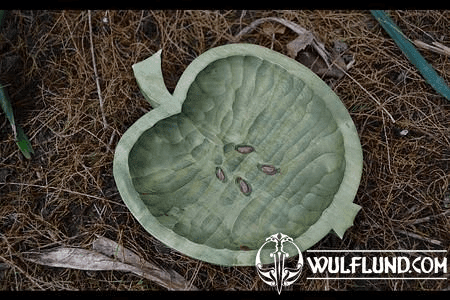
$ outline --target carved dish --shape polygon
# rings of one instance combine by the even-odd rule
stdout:
[[[200,55],[186,68],[172,95],[165,88],[161,72],[161,51],[132,67],[142,92],[153,108],[127,130],[117,145],[114,160],[114,175],[119,192],[130,211],[148,232],[167,245],[190,257],[221,265],[254,265],[256,253],[267,237],[279,232],[292,237],[296,245],[303,251],[314,245],[332,230],[341,237],[351,225],[360,207],[353,202],[360,180],[362,169],[362,151],[357,132],[349,114],[337,95],[318,77],[303,65],[279,53],[263,47],[249,44],[232,44],[214,48]]]

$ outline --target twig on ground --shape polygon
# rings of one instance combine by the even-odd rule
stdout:
[[[144,11],[142,10],[141,12],[140,19],[138,23],[138,25],[135,32],[135,35],[138,35],[138,32],[140,27],[142,23]]]
[[[45,186],[33,184],[24,183],[6,182],[0,182],[0,185],[18,185],[36,187],[47,189],[51,189],[59,191],[61,191],[78,195],[96,199],[104,201],[112,202],[119,205],[125,206],[124,204],[112,201],[108,199],[95,196],[66,189],[49,186]]]
[[[93,42],[92,31],[91,12],[92,11],[88,10],[89,29],[90,37],[90,46],[94,71],[96,84],[97,88],[97,92],[99,97],[100,108],[104,127],[105,129],[108,125],[105,116],[103,106],[103,100],[100,87],[99,78],[96,65]]]
[[[0,260],[2,261],[11,267],[15,268],[21,273],[29,280],[35,285],[42,290],[45,290],[45,288],[40,285],[40,284],[36,282],[36,280],[21,268],[14,263],[14,262],[7,259],[1,256],[0,255]]]
[[[312,43],[311,43],[313,47],[322,58],[328,67],[332,66],[330,60],[330,55],[325,48],[324,44],[317,40],[317,38],[308,30],[295,23],[285,19],[274,17],[267,17],[256,20],[249,25],[243,29],[234,37],[235,41],[239,41],[240,38],[245,34],[253,30],[259,25],[265,22],[270,21],[274,21],[279,23],[289,28],[295,32],[300,36],[311,35],[312,39]]]
[[[111,150],[111,146],[113,141],[116,134],[116,133],[114,130],[113,133],[111,135],[109,142],[107,146],[107,150],[106,150],[107,152],[111,151],[114,152]]]
[[[444,55],[449,56],[450,58],[450,48],[443,45],[437,42],[434,42],[432,43],[434,46],[429,45],[419,40],[414,40],[413,42],[417,47],[428,50],[434,52]]]
[[[389,140],[387,136],[386,129],[385,120],[384,115],[382,115],[383,127],[384,136],[386,143],[387,158],[388,164],[388,168],[390,173],[392,174],[391,165],[390,161],[391,161],[389,146]]]
[[[191,289],[196,289],[196,288],[193,284],[194,279],[195,279],[198,274],[199,270],[202,265],[202,264],[201,260],[197,265],[195,271],[194,269],[194,273],[189,283],[189,288],[188,286],[189,291]]]
[[[377,103],[377,105],[383,109],[390,118],[393,123],[395,123],[396,122],[394,118],[392,116],[380,102],[379,100],[378,100],[370,93],[356,80],[350,75],[341,67],[338,64],[334,63],[335,66],[339,69],[354,82],[365,92],[366,92],[369,97]]]
[[[433,239],[421,236],[421,235],[403,230],[398,229],[394,229],[394,231],[398,232],[411,237],[414,238],[422,240],[439,246],[442,246],[443,243],[440,241]]]
[[[450,211],[445,211],[445,212],[435,215],[433,215],[418,219],[414,220],[411,224],[413,224],[413,225],[422,223],[427,222],[431,220],[439,217],[442,216],[450,214]]]

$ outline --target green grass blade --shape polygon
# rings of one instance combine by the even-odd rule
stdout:
[[[15,123],[12,107],[5,90],[3,88],[0,84],[0,105],[11,125],[13,129],[14,136],[17,144],[19,148],[23,154],[27,159],[31,159],[31,154],[35,154],[32,148],[31,143],[21,127]]]
[[[5,113],[7,118],[11,124],[16,142],[23,155],[28,159],[31,159],[31,154],[35,154],[32,148],[31,143],[21,127],[15,124],[15,121],[12,107],[5,89],[3,87],[0,83],[0,106]],[[0,9],[0,28],[3,20],[4,11]]]
[[[17,138],[16,142],[23,155],[28,159],[32,158],[31,157],[31,154],[34,154],[34,152],[32,148],[31,143],[21,127],[18,125],[16,126],[17,132]]]
[[[442,77],[439,76],[433,68],[421,55],[406,36],[402,32],[394,23],[390,17],[383,11],[379,10],[371,10],[371,13],[391,37],[406,56],[416,67],[425,79],[437,92],[450,101],[450,89]]]
[[[4,90],[2,85],[0,83],[0,105],[2,109],[5,113],[12,126],[16,125],[15,124],[15,122],[12,107],[5,90]]]

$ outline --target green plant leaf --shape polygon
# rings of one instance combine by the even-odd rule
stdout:
[[[425,79],[437,92],[450,101],[450,89],[442,77],[438,75],[430,64],[426,61],[409,40],[384,11],[378,10],[373,10],[370,12],[392,38],[398,46],[407,57],[411,63],[413,63]]]
[[[35,154],[32,148],[31,143],[21,127],[22,126],[16,125],[17,134],[17,138],[16,142],[23,155],[28,159],[29,159],[31,158],[31,154]]]
[[[35,154],[32,148],[31,143],[21,127],[17,123],[16,125],[13,112],[12,107],[5,90],[3,88],[0,84],[0,104],[2,109],[5,113],[7,118],[11,124],[16,142],[23,155],[28,159],[31,159],[31,154]]]
[[[211,49],[194,60],[183,73],[173,94],[169,94],[163,85],[160,67],[161,50],[148,59],[133,66],[137,82],[145,96],[156,108],[146,114],[128,129],[117,145],[114,161],[114,175],[118,189],[126,205],[147,231],[169,246],[191,257],[222,265],[253,265],[257,251],[267,237],[278,232],[289,235],[304,252],[332,230],[342,237],[361,207],[353,203],[362,171],[362,151],[357,132],[345,107],[333,91],[318,77],[303,65],[281,54],[260,46],[245,44],[232,44]]]
[[[15,125],[15,121],[12,107],[6,92],[6,90],[4,90],[3,85],[0,84],[0,105],[11,125],[13,126]]]
[[[5,89],[3,85],[0,82],[0,106],[4,112],[12,127],[14,137],[19,148],[23,154],[27,159],[31,159],[31,154],[34,153],[29,140],[25,134],[20,126],[15,123],[15,121],[12,107]],[[3,20],[4,11],[0,9],[0,28]]]

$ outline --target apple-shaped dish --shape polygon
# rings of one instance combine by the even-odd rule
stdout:
[[[210,49],[198,57],[185,69],[172,95],[166,90],[161,73],[161,50],[133,67],[140,89],[153,108],[132,125],[123,135],[116,148],[114,160],[114,176],[120,195],[133,215],[147,231],[165,244],[188,256],[211,263],[230,266],[254,265],[256,253],[267,237],[279,232],[292,237],[296,245],[303,251],[314,245],[332,230],[341,238],[353,221],[360,207],[353,202],[362,174],[362,151],[358,135],[349,113],[338,97],[321,79],[300,63],[281,54],[261,46],[246,44],[231,44]]]

